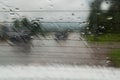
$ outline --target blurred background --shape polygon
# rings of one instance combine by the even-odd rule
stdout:
[[[111,67],[115,69],[119,68],[120,66],[120,22],[119,24],[120,18],[120,1],[118,0],[62,0],[8,0],[0,0],[0,56],[0,64],[1,66],[6,65],[38,65],[43,66],[58,65],[81,66],[90,66],[88,67],[98,66],[110,68]]]

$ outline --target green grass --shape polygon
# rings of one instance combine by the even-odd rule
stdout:
[[[114,50],[110,52],[109,56],[111,61],[113,65],[113,66],[118,67],[120,67],[120,49],[116,49],[118,50]]]
[[[118,46],[119,45],[120,39],[120,34],[107,34],[99,36],[96,38],[94,36],[88,35],[86,37],[87,40],[94,43],[94,42],[98,42],[98,44],[102,44],[103,45],[110,42],[118,42]],[[110,54],[107,55],[110,57],[111,62],[114,67],[120,67],[120,49],[114,49],[116,50],[112,50],[110,53]]]
[[[106,34],[98,36],[97,37],[89,35],[86,36],[86,38],[88,41],[97,42],[120,42],[120,34]]]

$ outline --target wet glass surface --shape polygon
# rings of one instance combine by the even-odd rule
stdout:
[[[109,68],[109,67],[118,68],[120,67],[120,22],[119,24],[120,18],[120,1],[118,0],[33,0],[0,0],[0,65],[37,65],[44,65],[46,66],[54,64],[58,65],[62,65],[81,66],[86,65],[91,67],[94,66],[103,66]]]

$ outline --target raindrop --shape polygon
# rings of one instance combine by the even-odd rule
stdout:
[[[53,7],[52,3],[50,6]]]
[[[111,5],[113,2],[114,1],[110,1]]]
[[[83,23],[86,23],[86,21],[83,21]]]
[[[88,30],[89,30],[89,27],[85,28]]]
[[[89,30],[88,34],[91,35],[92,34]]]
[[[107,4],[109,4],[108,0],[106,3]]]
[[[73,16],[76,14],[72,13],[72,17]]]
[[[67,18],[70,19],[70,17]]]
[[[4,9],[5,11],[5,8],[1,8]]]
[[[81,4],[81,6],[84,6],[84,4]]]
[[[94,5],[94,3],[91,4]]]
[[[109,61],[108,59],[106,62],[107,64],[111,62]]]
[[[51,3],[50,7],[53,8],[53,5]]]
[[[10,13],[10,15],[14,15],[16,13]]]
[[[102,10],[109,10],[110,6],[110,2],[108,1],[104,1],[106,2],[102,2],[101,7]]]
[[[82,17],[77,17],[79,19]]]
[[[17,10],[19,10],[19,8],[14,8]]]
[[[12,18],[12,20],[16,20],[16,18]]]
[[[83,32],[80,33],[83,35],[85,35],[85,33]]]
[[[86,23],[89,25],[90,23],[87,21]]]
[[[39,8],[42,9],[44,8]]]
[[[39,22],[41,20],[36,20]]]
[[[102,14],[98,12],[99,13],[95,13],[98,15]]]
[[[10,11],[13,11],[11,8]]]
[[[108,17],[107,20],[109,20],[113,19],[113,17]]]
[[[45,19],[42,17],[38,18],[41,19]]]
[[[82,24],[80,21],[79,24]]]
[[[64,20],[62,18],[58,20]]]
[[[101,29],[105,29],[104,25],[103,27],[102,25]]]

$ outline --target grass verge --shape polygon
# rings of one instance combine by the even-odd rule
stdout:
[[[86,35],[86,39],[89,41],[94,42],[120,42],[120,34],[107,34],[98,36],[94,37],[96,36]]]
[[[106,34],[98,36],[97,37],[89,35],[86,35],[86,39],[90,42],[95,43],[93,42],[97,42],[97,44],[102,44],[103,46],[107,44],[107,43],[111,43],[114,42],[119,43],[116,45],[119,45],[120,41],[120,34]],[[116,50],[112,50],[108,55],[109,59],[110,57],[111,62],[114,67],[120,67],[120,49],[114,49]]]
[[[111,61],[113,65],[113,66],[118,67],[120,67],[120,49],[116,49],[118,50],[114,50],[110,52],[109,56]]]

